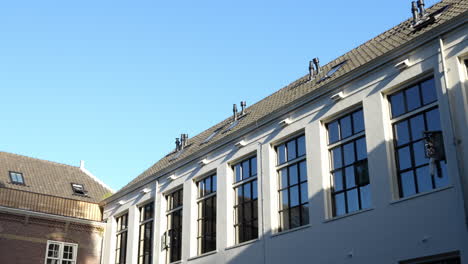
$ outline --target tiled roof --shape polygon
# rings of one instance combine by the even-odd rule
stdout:
[[[215,136],[207,143],[203,144],[203,141],[218,128],[226,126],[231,122],[231,117],[197,135],[189,140],[191,145],[176,159],[172,159],[174,154],[166,156],[157,162],[121,189],[112,197],[105,200],[110,200],[130,190],[139,183],[160,176],[161,172],[179,162],[188,159],[198,153],[202,153],[216,145],[224,138],[237,133],[243,129],[250,126],[271,115],[277,113],[298,101],[303,97],[335,80],[345,76],[367,64],[373,62],[397,49],[402,47],[428,32],[457,17],[466,16],[468,7],[468,1],[464,0],[444,0],[427,9],[428,13],[433,13],[447,6],[449,6],[437,19],[434,23],[428,25],[416,31],[411,27],[412,19],[407,20],[361,45],[338,58],[330,62],[322,67],[322,72],[312,81],[308,82],[308,76],[304,76],[246,109],[248,115],[241,119],[238,125],[226,133],[220,133]],[[322,79],[329,70],[343,61],[348,61],[331,77],[320,82],[314,81]]]
[[[100,183],[95,179],[84,172],[78,167],[53,162],[0,151],[0,189],[2,187],[36,193],[61,197],[95,203],[100,201],[111,191]],[[25,185],[12,184],[9,173],[10,171],[22,173],[25,181]],[[85,189],[88,193],[84,196],[74,194],[71,187],[71,183],[83,184]]]

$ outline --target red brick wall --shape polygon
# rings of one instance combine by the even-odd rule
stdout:
[[[51,240],[78,244],[78,250],[77,263],[82,264],[100,264],[101,248],[103,229],[95,226],[70,222],[60,221],[52,219],[30,217],[2,212],[0,212],[0,263],[5,264],[39,264],[44,263],[45,259],[47,240]]]

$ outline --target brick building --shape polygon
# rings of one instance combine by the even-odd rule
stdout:
[[[84,168],[84,162],[78,167],[3,152],[0,152],[0,264],[27,264],[36,263],[65,264],[95,264],[100,263],[101,253],[101,246],[104,227],[101,222],[102,214],[98,202],[112,191]]]

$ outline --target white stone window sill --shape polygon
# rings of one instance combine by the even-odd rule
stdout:
[[[290,229],[283,231],[272,234],[271,237],[276,237],[282,235],[287,234],[298,231],[312,227],[311,226],[310,224],[306,224],[308,225],[305,225],[291,229]]]
[[[260,240],[257,238],[255,239],[254,239],[247,241],[237,244],[224,248],[226,249],[224,250],[228,250],[240,247],[254,243]]]
[[[363,209],[358,211],[352,212],[344,215],[338,216],[328,219],[324,220],[323,223],[326,223],[338,220],[349,217],[359,214],[374,210],[374,208],[366,208],[368,209]]]
[[[214,250],[209,252],[203,253],[203,254],[188,258],[188,262],[189,261],[205,257],[210,255],[214,255],[214,254],[218,253],[218,250]]]
[[[425,192],[420,193],[407,197],[401,198],[397,200],[391,201],[390,204],[395,204],[409,200],[432,194],[438,192],[439,192],[454,188],[451,185],[449,186],[443,187],[435,189]]]

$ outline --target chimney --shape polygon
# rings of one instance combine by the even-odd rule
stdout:
[[[318,58],[314,58],[313,61],[314,66],[315,64],[315,75],[316,75],[321,72],[321,71],[319,63],[319,59]]]
[[[80,168],[82,171],[85,167],[85,161],[84,160],[80,160]]]
[[[181,134],[180,141],[180,148],[181,150],[185,148],[188,144],[188,134]]]
[[[414,1],[412,1],[412,7],[411,9],[413,17],[413,25],[417,24],[419,20],[418,10],[417,3]]]
[[[314,66],[313,61],[309,61],[309,81],[313,79],[315,74],[314,70]]]
[[[237,105],[235,104],[233,104],[233,121],[236,121],[237,119],[238,110],[237,109]]]
[[[180,151],[181,149],[181,143],[178,137],[177,139],[176,137],[175,141],[176,147],[176,151]]]
[[[241,110],[241,116],[245,115],[245,113],[246,101],[242,101],[240,102]]]
[[[425,6],[424,0],[418,0],[417,5],[417,6],[419,10],[419,14],[421,18],[425,16],[426,16],[426,11],[424,6]]]

